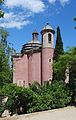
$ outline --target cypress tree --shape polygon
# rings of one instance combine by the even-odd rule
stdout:
[[[60,31],[59,25],[57,28],[57,35],[55,48],[54,53],[54,60],[57,61],[60,55],[64,53],[63,44]]]

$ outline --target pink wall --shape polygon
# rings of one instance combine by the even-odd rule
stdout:
[[[38,53],[34,53],[29,56],[29,70],[28,74],[29,78],[29,83],[31,84],[35,81],[41,84],[41,53],[39,51]]]
[[[13,78],[13,82],[16,83],[18,84],[16,85],[23,86],[28,86],[28,59],[26,53],[23,57],[15,58],[13,58],[14,63],[14,67]]]
[[[50,79],[52,79],[52,63],[53,53],[54,49],[50,48],[43,48],[42,51],[42,82],[47,81]],[[51,59],[51,62],[49,62],[49,59]]]
[[[31,85],[34,81],[35,81],[39,83],[40,85],[41,83],[41,73],[42,75],[42,81],[44,84],[44,81],[47,81],[51,79],[52,81],[52,63],[53,53],[54,49],[50,48],[43,48],[42,51],[42,62],[41,59],[41,52],[33,53],[34,54],[30,53],[27,58],[27,54],[25,54],[21,57],[15,58],[15,57],[13,58],[14,64],[13,79],[13,83],[17,83],[17,85],[22,86],[28,86],[30,82]],[[51,59],[51,62],[49,62],[49,59]],[[42,65],[42,70],[41,68]]]

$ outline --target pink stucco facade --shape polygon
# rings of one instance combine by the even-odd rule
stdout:
[[[28,59],[27,55],[22,56],[24,57],[19,56],[18,58],[13,58],[14,63],[12,64],[14,64],[13,75],[13,83],[17,83],[17,85],[22,86],[26,86],[24,85],[28,86]]]
[[[20,86],[28,86],[28,85],[33,83],[34,82],[39,82],[37,83],[41,84],[41,52],[37,52],[39,53],[29,54],[30,55],[26,54],[22,55],[24,56],[20,56],[17,58],[18,57],[15,58],[14,56],[13,61],[14,61],[13,66],[13,83],[15,83]]]
[[[29,70],[28,69],[28,74],[29,84],[31,84],[35,81],[39,83],[40,85],[41,83],[41,53],[39,52],[37,53],[31,54],[28,59],[28,64],[29,62],[28,66]]]
[[[42,36],[42,40],[41,44],[38,40],[38,33],[36,31],[32,34],[33,36],[33,40],[28,43],[23,45],[22,49],[20,54],[13,55],[13,83],[15,83],[20,86],[24,86],[26,87],[33,83],[34,82],[38,82],[40,84],[45,83],[43,82],[52,80],[53,74],[52,63],[53,65],[53,56],[54,50],[53,46],[54,42],[54,38],[53,33],[54,35],[54,30],[47,24],[43,29],[41,32]]]
[[[50,48],[43,48],[42,51],[42,82],[44,83],[46,81],[52,80],[53,74],[52,66],[53,62],[53,55],[54,49]]]

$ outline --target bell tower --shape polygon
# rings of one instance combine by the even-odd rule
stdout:
[[[42,83],[46,82],[47,81],[51,81],[52,79],[53,70],[52,69],[53,58],[54,48],[54,34],[55,32],[51,26],[47,23],[45,27],[43,28],[41,32],[42,36]]]

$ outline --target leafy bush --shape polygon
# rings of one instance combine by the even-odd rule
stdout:
[[[41,88],[41,92],[39,92],[39,99],[40,101],[36,104],[38,104],[40,109],[38,110],[45,110],[50,109],[63,107],[69,104],[70,100],[71,100],[71,96],[70,92],[68,88],[66,88],[65,84],[61,81],[56,81],[52,83],[52,84],[51,86],[48,82],[38,88],[38,84],[37,87],[35,85],[34,88],[36,87],[36,91],[37,91],[36,93],[38,94],[38,90],[40,91]],[[33,90],[33,89],[31,86],[32,90]],[[35,88],[34,91],[35,93]],[[35,107],[36,109],[36,106]]]
[[[58,82],[54,81],[56,82],[52,84],[52,88],[53,92],[52,91],[53,95],[52,93],[53,99],[53,109],[54,107],[57,108],[64,107],[69,104],[69,103],[71,99],[71,95],[69,90],[68,87],[66,87],[64,83],[61,81]]]
[[[35,83],[29,88],[19,87],[15,85],[11,84],[7,85],[3,87],[2,92],[3,94],[8,96],[8,100],[6,104],[6,105],[5,109],[6,108],[10,111],[11,115],[16,113],[18,114],[22,114],[34,112],[46,110],[62,107],[66,106],[70,101],[70,99],[71,99],[69,90],[67,89],[66,88],[63,82],[59,81],[58,82],[54,82],[51,84],[48,83],[48,82],[41,86],[39,84]]]
[[[10,111],[11,115],[15,113],[22,114],[23,113],[27,113],[28,109],[28,106],[30,106],[32,101],[34,92],[31,92],[33,91],[28,88],[19,87],[15,85],[11,84],[4,86],[2,92],[3,90],[4,95],[7,95],[9,97],[7,103],[6,104],[6,108]]]
[[[5,108],[5,106],[4,105],[0,105],[0,118]]]
[[[54,65],[54,72],[53,79],[56,80],[60,80],[61,82],[61,80],[65,81],[66,76],[65,75],[66,68],[68,67],[69,71],[69,84],[68,85],[70,90],[72,94],[71,99],[72,97],[71,102],[74,106],[76,103],[76,47],[72,47],[74,48],[71,48],[66,52],[62,55],[60,55],[57,62],[55,60]]]

